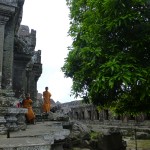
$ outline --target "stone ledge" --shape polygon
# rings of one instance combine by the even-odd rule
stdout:
[[[27,109],[25,108],[17,108],[13,107],[15,108],[5,107],[0,107],[0,110],[1,114],[23,114],[27,113]]]

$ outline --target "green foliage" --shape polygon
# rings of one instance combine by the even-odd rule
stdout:
[[[103,136],[103,134],[99,132],[91,132],[90,135],[91,140],[96,140]]]
[[[70,10],[70,27],[69,34],[73,40],[72,46],[69,48],[69,52],[62,70],[67,78],[68,77],[73,79],[72,91],[75,96],[81,96],[87,102],[91,102],[97,106],[110,108],[116,112],[121,114],[126,113],[135,114],[143,112],[150,112],[150,40],[150,4],[149,0],[77,0],[67,0],[67,4]]]

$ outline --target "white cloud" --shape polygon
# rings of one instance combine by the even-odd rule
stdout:
[[[61,67],[63,66],[64,62],[64,58],[67,57],[67,53],[68,53],[67,47],[71,45],[71,38],[67,36],[67,33],[69,29],[69,11],[66,5],[66,0],[26,0],[23,9],[23,16],[22,23],[20,24],[27,25],[28,25],[30,29],[33,29],[37,31],[37,33],[36,38],[37,36],[36,50],[42,50],[42,56],[41,60],[43,65],[43,72],[38,82],[38,90],[41,94],[44,90],[46,85],[47,86],[48,86],[52,94],[52,99],[53,97],[54,101],[66,102],[74,100],[74,97],[70,97],[70,94],[72,82],[70,78],[64,78],[64,75],[62,71],[61,73]]]

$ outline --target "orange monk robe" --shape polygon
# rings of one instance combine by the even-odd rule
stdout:
[[[32,109],[32,100],[30,99],[27,99],[23,100],[23,108],[27,108],[28,110],[28,112],[26,114],[26,118],[28,122],[30,122],[34,120],[35,119],[35,115]]]
[[[43,94],[44,101],[43,106],[43,112],[50,112],[50,101],[51,93],[48,91],[44,91]]]

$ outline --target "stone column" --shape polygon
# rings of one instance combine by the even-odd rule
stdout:
[[[33,69],[32,72],[30,72],[29,80],[28,85],[28,92],[29,92],[31,96],[31,100],[32,99],[34,103],[32,104],[35,104],[37,95],[37,79],[35,77],[35,73]]]
[[[15,0],[5,1],[0,0],[0,14],[1,30],[2,34],[0,34],[1,40],[0,40],[2,44],[0,48],[0,52],[2,55],[0,57],[0,63],[1,65],[0,70],[2,75],[0,81],[2,89],[7,89],[5,85],[6,80],[5,79],[12,73],[8,72],[5,72],[5,70],[11,70],[8,68],[11,68],[13,63],[13,62],[9,60],[13,59],[11,55],[13,51],[14,35],[14,28],[15,26],[14,19],[17,12],[16,10],[17,6],[17,1]],[[9,84],[11,84],[10,80],[13,78],[9,78]],[[6,56],[9,52],[9,56],[7,58]],[[8,65],[5,64],[6,60]],[[6,74],[6,78],[4,77]]]
[[[3,71],[2,82],[2,86],[3,88],[8,90],[12,90],[12,84],[13,68],[13,61],[14,55],[13,57],[14,45],[14,23],[13,18],[11,21],[11,18],[7,24],[6,23],[5,30],[5,37],[4,46],[3,57],[4,55],[3,60]]]
[[[34,63],[33,68],[34,75],[33,82],[34,86],[33,93],[33,99],[36,105],[37,101],[37,84],[38,80],[41,75],[42,71],[42,65],[39,60],[39,63]],[[40,56],[39,59],[41,58]]]
[[[30,67],[27,67],[26,70],[27,82],[26,93],[30,93],[30,96],[31,94],[30,90],[31,91],[30,89],[31,83],[30,81],[31,81],[32,74],[31,70],[32,71]]]
[[[3,59],[3,55],[4,41],[4,36],[5,28],[5,24],[8,20],[10,18],[6,17],[0,15],[0,88],[1,90],[2,77],[2,73]]]

